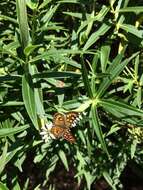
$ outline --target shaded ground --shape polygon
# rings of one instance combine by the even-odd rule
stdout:
[[[131,161],[132,162],[129,162],[124,171],[122,175],[121,176],[121,180],[124,186],[124,190],[143,190],[143,172],[139,165],[138,165]]]
[[[77,184],[77,179],[74,178],[75,170],[74,168],[70,167],[70,171],[68,173],[65,169],[62,164],[59,164],[56,168],[54,172],[50,175],[49,180],[50,184],[55,184],[55,190],[83,190],[85,186],[85,182],[83,180],[81,184]],[[29,179],[29,185],[28,190],[32,190],[39,184],[41,184],[44,180],[45,176],[42,176],[46,174],[45,173],[41,167],[41,166],[38,167],[37,165],[33,163],[33,159],[30,155],[25,161],[23,165],[23,171],[22,173],[18,172],[19,179],[18,180],[21,186],[21,188],[28,177]],[[132,161],[128,163],[128,164],[124,170],[120,178],[121,181],[123,185],[123,189],[121,190],[143,190],[143,172],[142,168],[134,162]],[[99,180],[95,182],[97,183],[93,183],[92,188],[92,190],[111,190],[110,186],[109,186],[103,178]],[[7,170],[9,174],[13,174],[14,172],[14,168],[8,165]],[[47,183],[46,187],[42,187],[41,190],[48,190],[48,185]],[[11,190],[11,179],[9,176],[9,187]]]
[[[75,174],[74,168],[71,168],[69,172],[68,172],[64,169],[63,165],[59,165],[53,173],[51,174],[49,179],[50,183],[51,184],[55,184],[55,189],[58,190],[83,190],[84,186],[85,186],[85,182],[82,182],[82,183],[78,185],[76,181],[77,181],[74,177],[74,172]],[[139,166],[132,162],[129,162],[121,176],[121,181],[123,185],[123,190],[143,190],[143,177],[142,172],[139,167]],[[33,190],[34,188],[38,181],[39,181],[40,184],[41,179],[43,182],[43,176],[39,175],[43,173],[39,171],[41,170],[38,168],[33,164],[32,165],[29,161],[28,167],[25,168],[25,170],[24,175],[29,176],[30,180],[30,186],[28,190]],[[111,189],[104,179],[101,179],[92,185],[92,190],[111,190]],[[47,187],[44,187],[40,189],[43,190],[48,190]],[[21,175],[21,181],[24,176],[22,177]]]

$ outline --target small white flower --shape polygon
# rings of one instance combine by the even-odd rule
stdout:
[[[46,123],[41,129],[41,130],[40,134],[42,138],[45,142],[49,142],[51,139],[55,139],[54,135],[50,132],[50,131],[53,126],[54,125],[50,122],[51,123]]]
[[[45,126],[42,126],[47,130],[51,130],[52,126],[53,128],[53,123],[51,121],[50,123],[46,123]]]

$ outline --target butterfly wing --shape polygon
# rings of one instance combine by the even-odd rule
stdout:
[[[75,143],[75,139],[73,135],[71,134],[70,130],[67,129],[64,131],[63,138],[71,143]]]
[[[65,116],[64,115],[60,113],[56,113],[55,115],[54,113],[53,122],[53,126],[64,127],[65,127]]]
[[[63,138],[71,143],[74,143],[75,141],[75,139],[73,135],[71,134],[70,129],[70,128],[75,126],[77,121],[79,118],[79,113],[77,112],[68,112],[68,113],[64,115],[65,114],[57,113],[55,114],[53,120],[53,126],[50,131],[56,139],[57,138],[63,137]]]
[[[74,143],[75,141],[75,139],[71,133],[69,129],[66,129],[61,127],[55,126],[53,126],[50,131],[51,133],[54,137],[54,138],[58,139],[57,138],[63,137],[63,138],[71,143]]]
[[[65,125],[67,128],[75,127],[77,122],[79,119],[79,113],[77,112],[70,112],[66,114]]]
[[[56,138],[59,138],[63,136],[65,128],[64,128],[57,126],[53,126],[50,131],[52,135]]]

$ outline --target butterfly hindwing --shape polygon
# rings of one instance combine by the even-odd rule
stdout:
[[[55,138],[59,138],[63,136],[64,132],[65,129],[61,127],[57,126],[53,126],[50,131],[54,136]]]
[[[71,143],[74,143],[75,142],[75,138],[74,137],[68,129],[66,130],[65,131],[63,135],[63,138]]]
[[[63,137],[63,138],[71,143],[74,143],[75,141],[75,139],[71,133],[70,130],[56,126],[55,128],[54,126],[52,127],[50,132],[53,134],[56,139],[61,138],[59,137]]]

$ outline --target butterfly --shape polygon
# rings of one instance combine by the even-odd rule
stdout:
[[[70,130],[71,128],[76,126],[77,123],[81,118],[80,114],[77,112],[69,112],[65,114],[57,113],[55,114],[53,118],[53,125],[51,129],[50,128],[50,132],[57,140],[57,138],[61,138],[61,137],[70,142],[70,143],[74,143],[75,142],[75,138],[72,134]]]

